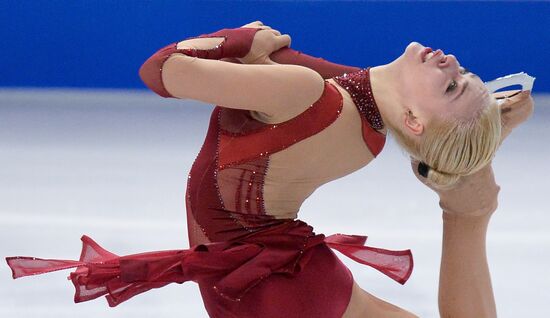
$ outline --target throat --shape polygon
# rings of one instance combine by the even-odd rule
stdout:
[[[375,99],[381,117],[386,126],[391,127],[397,127],[402,111],[397,90],[394,84],[395,82],[392,75],[391,69],[386,65],[379,66],[370,68],[370,82],[373,96]]]

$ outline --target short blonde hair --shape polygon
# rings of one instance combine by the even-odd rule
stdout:
[[[476,114],[467,119],[435,119],[427,124],[419,143],[399,129],[389,126],[390,131],[404,150],[408,152],[411,156],[429,166],[428,178],[436,187],[444,189],[449,187],[456,183],[460,177],[478,171],[491,161],[500,143],[501,135],[501,122],[500,109],[495,99],[491,97],[491,102],[488,106],[483,108]]]

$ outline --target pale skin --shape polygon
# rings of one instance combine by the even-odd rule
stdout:
[[[279,65],[269,60],[269,55],[281,47],[290,45],[290,37],[257,21],[242,27],[260,27],[265,29],[257,32],[249,54],[240,60],[244,65],[222,61],[198,59],[175,53],[164,63],[162,75],[164,86],[171,95],[184,99],[188,98],[232,108],[247,109],[256,119],[268,123],[279,123],[295,117],[320,98],[326,83],[334,85],[342,95],[343,109],[337,120],[323,131],[271,156],[270,167],[265,179],[264,196],[266,212],[280,218],[295,218],[302,202],[320,185],[348,174],[368,164],[374,157],[363,141],[361,131],[361,118],[349,94],[332,79],[325,80],[313,70],[295,65]],[[487,105],[490,97],[479,78],[463,70],[454,56],[441,52],[427,53],[422,45],[412,42],[402,55],[391,63],[371,69],[371,83],[384,121],[393,123],[415,138],[421,138],[428,122],[435,116],[466,116]],[[439,296],[440,316],[445,317],[497,317],[485,248],[487,226],[497,204],[472,212],[452,206],[458,213],[443,212],[443,233]],[[418,317],[408,311],[378,298],[362,289],[354,282],[350,302],[342,317]],[[503,112],[504,136],[532,114],[533,102],[528,92],[513,97],[501,106],[509,111]],[[179,48],[209,49],[221,43],[222,38],[203,38],[183,41],[178,44]],[[490,165],[475,174],[466,177],[468,182],[488,183],[486,189],[496,189]],[[438,193],[444,203],[465,195],[459,187],[455,192]],[[433,188],[417,175],[420,181]],[[419,85],[423,94],[417,94]]]

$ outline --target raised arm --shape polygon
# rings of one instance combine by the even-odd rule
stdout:
[[[413,170],[418,179],[437,193],[440,198],[440,205],[443,210],[443,233],[439,291],[439,308],[441,317],[483,317],[487,318],[496,317],[496,308],[486,252],[486,237],[488,224],[493,213],[497,207],[497,196],[500,188],[496,183],[491,164],[475,173],[461,178],[457,184],[452,189],[442,190],[436,188],[418,173],[418,162],[412,162]],[[526,120],[533,113],[533,101],[528,92],[523,92],[511,98],[501,105],[503,138],[509,135],[513,128]]]
[[[333,63],[322,58],[314,57],[292,49],[288,47],[284,47],[275,52],[270,55],[271,60],[280,64],[291,64],[304,66],[314,70],[320,74],[325,79],[327,79],[347,73],[358,71],[361,68]]]
[[[265,38],[274,35],[270,30],[247,28],[226,29],[210,34],[171,44],[161,49],[147,60],[140,69],[140,76],[147,86],[160,95],[166,97],[189,98],[230,108],[245,109],[260,112],[269,118],[280,118],[293,117],[320,98],[325,84],[319,74],[307,68],[295,65],[245,65],[230,63],[220,60],[226,58],[237,58],[247,60],[250,56],[249,51],[255,51],[256,42],[261,43]]]
[[[262,55],[262,51],[266,51],[270,52],[268,63],[273,62],[279,64],[287,64],[300,65],[316,71],[325,79],[327,79],[347,73],[355,72],[361,69],[359,67],[343,65],[330,62],[322,58],[311,56],[290,48],[289,46],[285,46],[275,51],[271,50],[270,43],[265,43],[265,45],[258,48],[259,52],[256,55]],[[288,35],[282,35],[279,31],[275,30],[270,27],[265,25],[260,21],[255,21],[242,27],[261,28],[271,29],[276,36],[289,37]],[[272,41],[275,42],[279,39],[273,36]]]
[[[497,207],[497,197],[500,187],[496,184],[491,164],[473,174],[462,178],[457,186],[451,190],[445,191],[438,191],[440,198],[440,205],[443,210],[442,216],[443,222],[442,254],[440,268],[438,302],[441,317],[452,317],[461,318],[480,317],[489,318],[496,317],[496,308],[486,251],[486,238],[488,225],[492,215]]]

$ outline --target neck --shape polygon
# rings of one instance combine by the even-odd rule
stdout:
[[[401,102],[397,93],[397,88],[395,85],[398,74],[392,64],[388,64],[370,68],[370,81],[374,97],[382,118],[387,127],[400,127],[401,123],[401,119],[405,111],[402,106]]]

